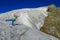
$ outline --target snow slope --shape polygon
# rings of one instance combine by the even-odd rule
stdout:
[[[36,24],[37,23],[41,21],[42,22],[42,19],[46,18],[44,16],[47,16],[47,13],[46,13],[47,7],[40,7],[40,8],[26,8],[26,9],[18,9],[18,10],[13,10],[14,11],[7,12],[2,14],[0,14],[0,18],[1,20],[5,20],[10,18],[13,18],[14,14],[20,17],[18,17],[17,22],[26,24],[26,25],[30,25],[31,24],[32,25],[32,22],[34,24],[34,23]],[[21,20],[24,20],[21,22]],[[29,20],[31,23],[29,23]],[[29,24],[26,23],[28,22]],[[45,11],[43,12],[43,11]],[[32,20],[31,20],[32,19]],[[31,26],[30,27],[31,27]]]
[[[58,39],[54,37],[44,33],[40,31],[39,32],[40,26],[41,28],[44,23],[45,16],[46,18],[48,15],[46,11],[48,7],[46,6],[44,7],[34,8],[30,8],[20,9],[14,10],[1,14],[0,15],[0,27],[2,31],[0,32],[2,33],[0,37],[0,40],[2,39],[5,40],[58,40]],[[18,16],[17,21],[16,19],[15,23],[20,25],[13,26],[13,28],[10,22],[8,22],[4,21],[7,19],[13,18],[14,15]],[[13,37],[13,38],[10,37],[14,36]]]

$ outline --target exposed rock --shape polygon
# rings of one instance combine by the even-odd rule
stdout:
[[[48,11],[48,15],[45,20],[44,25],[41,27],[40,31],[41,29],[41,31],[54,36],[60,39],[60,8],[57,7],[53,5],[50,5],[48,8],[47,13]]]

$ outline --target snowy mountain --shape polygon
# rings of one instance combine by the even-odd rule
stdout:
[[[46,11],[48,7],[46,6],[45,7],[39,7],[39,8],[25,8],[25,9],[17,9],[17,10],[13,10],[5,13],[0,14],[0,27],[2,31],[1,32],[2,34],[1,33],[0,40],[3,39],[3,40],[58,40],[58,39],[52,36],[48,35],[40,31],[39,31],[40,28],[41,27],[43,26],[45,17],[47,17],[48,16],[47,11]],[[13,18],[14,16],[15,15],[19,17],[16,19],[15,24],[19,24],[19,25],[13,26],[11,25],[11,22],[7,22],[4,20]],[[13,37],[12,37],[13,36]],[[12,37],[12,38],[11,37]]]
[[[33,21],[34,23],[38,23],[40,19],[41,20],[41,19],[38,18],[41,18],[44,17],[44,15],[47,15],[47,14],[45,10],[47,10],[47,7],[39,7],[39,8],[25,8],[25,9],[12,10],[14,11],[6,12],[6,13],[0,14],[0,18],[1,18],[1,20],[5,20],[10,18],[13,18],[14,14],[20,17],[17,20],[19,20],[18,22],[20,23],[20,19],[24,19],[25,16],[27,18],[26,16],[28,16],[30,21],[32,22]],[[24,22],[27,21],[26,23],[29,22],[26,20],[25,21],[23,20]],[[21,17],[20,15],[22,15]],[[43,12],[43,11],[45,11]],[[31,19],[33,19],[31,20]],[[44,13],[45,12],[45,13]],[[41,16],[40,15],[41,15]]]

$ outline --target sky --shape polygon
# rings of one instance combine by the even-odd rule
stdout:
[[[59,7],[60,7],[60,0],[0,0],[0,13],[8,12],[9,11],[18,9],[25,8],[35,8],[43,6],[47,6],[53,4]]]

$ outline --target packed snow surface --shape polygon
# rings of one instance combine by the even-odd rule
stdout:
[[[0,40],[58,40],[58,39],[50,35],[44,33],[39,30],[42,26],[43,26],[45,17],[47,17],[48,16],[47,11],[46,11],[48,7],[46,6],[44,7],[34,8],[30,8],[20,9],[14,10],[1,14],[0,15]],[[14,17],[14,15],[18,16],[18,17],[14,23],[19,25],[12,26],[11,24],[11,21],[5,21],[6,19],[10,19]]]

